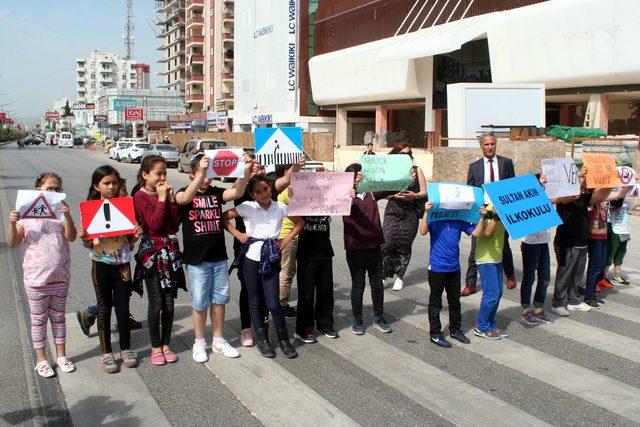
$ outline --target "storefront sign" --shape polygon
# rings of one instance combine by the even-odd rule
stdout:
[[[45,117],[48,119],[57,118],[59,117],[59,112],[55,111],[49,111],[45,113]]]
[[[191,129],[191,123],[177,123],[173,122],[175,123],[170,123],[170,128],[173,130],[182,130]]]
[[[107,122],[108,120],[108,119],[107,115],[94,115],[93,118],[94,122]]]
[[[265,114],[261,115],[255,115],[252,117],[252,121],[254,125],[268,124],[272,124],[273,120],[273,116],[270,114]]]
[[[297,0],[289,0],[287,5],[288,15],[288,38],[287,73],[287,87],[288,99],[294,100],[296,95],[297,85],[298,62],[297,53]]]
[[[82,110],[86,110],[86,104],[82,102],[74,102],[72,106],[72,109],[78,111]]]
[[[135,108],[139,105],[138,104],[137,100],[133,99],[118,98],[114,98],[113,101],[113,110],[118,111],[124,111],[128,108]]]
[[[130,121],[143,121],[144,119],[144,112],[143,108],[126,108],[125,111],[125,120]]]
[[[86,110],[95,110],[95,103],[87,103],[85,104]]]

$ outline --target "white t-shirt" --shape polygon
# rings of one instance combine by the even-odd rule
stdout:
[[[249,237],[257,238],[261,239],[272,238],[277,240],[280,234],[283,218],[287,217],[287,205],[281,202],[272,201],[267,211],[260,207],[259,203],[255,201],[248,201],[236,206],[236,210],[243,219],[246,227],[246,232]],[[263,242],[255,242],[248,249],[246,256],[253,261],[260,261],[260,254]]]
[[[610,210],[610,219],[612,226],[612,230],[614,234],[621,235],[630,234],[629,211],[635,209],[635,204],[627,200],[625,200],[622,207],[618,209],[612,208]]]
[[[548,244],[551,240],[551,234],[548,229],[540,232],[534,233],[524,238],[523,237],[523,242],[530,245],[539,244]]]

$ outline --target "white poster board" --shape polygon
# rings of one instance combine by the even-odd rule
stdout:
[[[54,192],[35,190],[19,190],[17,194],[15,209],[20,213],[22,219],[61,219],[62,217],[60,210],[62,203],[66,198],[66,194]]]
[[[541,164],[542,172],[545,176],[547,181],[545,185],[545,192],[549,198],[554,198],[572,196],[580,194],[580,182],[576,165],[574,159],[570,158],[553,158],[549,159],[542,159]]]

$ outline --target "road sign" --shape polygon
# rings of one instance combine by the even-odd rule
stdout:
[[[627,166],[622,166],[617,168],[619,173],[621,182],[623,186],[631,185],[635,184],[636,176],[635,171],[631,168]]]
[[[132,197],[117,198],[98,200],[93,200],[80,203],[80,208],[82,219],[82,225],[88,232],[87,238],[90,239],[98,237],[109,237],[133,234],[136,222],[133,201]]]
[[[72,106],[72,109],[75,110],[86,110],[87,108],[85,103],[83,102],[74,102]]]
[[[137,100],[133,99],[120,98],[117,98],[113,99],[113,110],[118,111],[124,111],[128,108],[135,108],[139,105],[138,104]]]
[[[293,164],[298,162],[302,152],[302,128],[298,127],[284,127],[280,128],[257,128],[255,131],[255,144],[256,158],[261,165],[274,165]]]
[[[45,113],[45,118],[49,119],[54,118],[58,118],[59,116],[59,112],[55,111],[49,111]]]
[[[125,120],[132,121],[138,121],[142,122],[144,119],[144,112],[143,108],[128,108],[126,109],[125,110]]]
[[[34,190],[19,190],[17,195],[15,208],[20,213],[22,218],[39,219],[56,219],[61,217],[59,210],[62,205],[62,201],[66,199],[66,194],[54,192],[46,192]]]

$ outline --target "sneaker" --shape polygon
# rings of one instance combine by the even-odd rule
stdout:
[[[521,319],[526,323],[530,325],[535,325],[539,324],[538,320],[534,314],[533,310],[527,309],[526,311],[525,309],[521,315]]]
[[[132,316],[133,315],[129,315],[130,321],[129,320],[130,329],[133,330],[141,329],[142,327],[142,323],[139,321],[135,320]]]
[[[445,339],[441,334],[436,334],[438,335],[431,335],[430,338],[430,342],[440,347],[445,348],[451,348],[452,344]]]
[[[172,350],[168,349],[167,350],[163,350],[163,354],[165,359],[167,363],[174,363],[178,361],[178,356]]]
[[[399,277],[397,277],[393,285],[392,290],[397,291],[403,290],[404,284],[403,280]]]
[[[240,338],[241,345],[245,347],[251,347],[254,345],[253,334],[251,328],[246,328],[241,331]]]
[[[338,333],[333,327],[328,327],[330,328],[320,330],[318,328],[318,332],[326,337],[330,339],[334,339],[339,338],[339,334]]]
[[[166,359],[162,350],[153,350],[152,348],[151,353],[151,362],[153,365],[160,366],[164,365],[167,363]]]
[[[211,346],[213,352],[222,353],[225,357],[232,358],[236,358],[240,356],[240,353],[225,340],[223,339],[218,341],[214,341]]]
[[[193,345],[192,352],[192,356],[194,361],[198,363],[205,363],[208,361],[208,357],[205,344],[195,342]]]
[[[456,331],[450,331],[450,337],[464,344],[469,344],[471,341],[462,331],[458,330]]]
[[[505,338],[509,337],[509,334],[505,331],[501,329],[496,327],[492,332],[499,335],[501,338]]]
[[[128,350],[124,350],[120,352],[120,357],[123,363],[126,368],[134,368],[138,366],[138,363],[137,352],[129,349]]]
[[[605,303],[606,302],[602,299],[597,297],[595,297],[595,301],[600,305],[604,305]]]
[[[569,311],[564,307],[556,307],[552,306],[550,310],[555,314],[562,317],[566,317],[570,315]]]
[[[311,329],[307,329],[302,333],[294,332],[294,337],[299,339],[300,340],[305,343],[315,343],[317,342],[316,338]]]
[[[541,323],[554,323],[554,321],[546,315],[546,314],[543,310],[535,311],[534,309],[533,314],[537,320]]]
[[[614,276],[611,280],[611,281],[613,284],[624,285],[629,285],[630,283],[629,281],[625,279],[621,276]]]
[[[585,300],[584,303],[585,304],[591,307],[591,309],[599,309],[600,307],[598,303],[595,299],[588,299],[590,300]]]
[[[582,311],[586,312],[591,310],[591,307],[583,302],[582,302],[578,304],[568,304],[566,308],[570,311]]]
[[[597,283],[599,286],[607,289],[611,289],[615,287],[614,286],[612,282],[608,279],[604,278],[605,279],[602,279],[598,282]]]
[[[57,358],[56,363],[62,372],[66,373],[70,373],[76,370],[76,368],[74,364],[66,357],[62,356]]]
[[[86,311],[77,311],[76,315],[82,331],[86,336],[90,336],[90,330],[91,326],[95,323],[95,317]]]
[[[376,320],[374,320],[373,325],[374,328],[384,333],[388,333],[392,332],[392,329],[384,317],[381,317]]]
[[[286,307],[282,307],[282,311],[285,318],[296,318],[297,313],[295,308],[291,306],[287,305]]]
[[[485,332],[480,331],[477,327],[476,325],[473,329],[473,331],[474,335],[491,340],[498,340],[502,338],[499,334],[496,334],[494,330]]]
[[[356,335],[364,335],[365,333],[365,328],[362,319],[354,319],[352,325],[352,332]]]
[[[109,374],[116,373],[120,371],[120,367],[118,366],[112,353],[102,354],[101,359],[100,366],[103,371]]]

